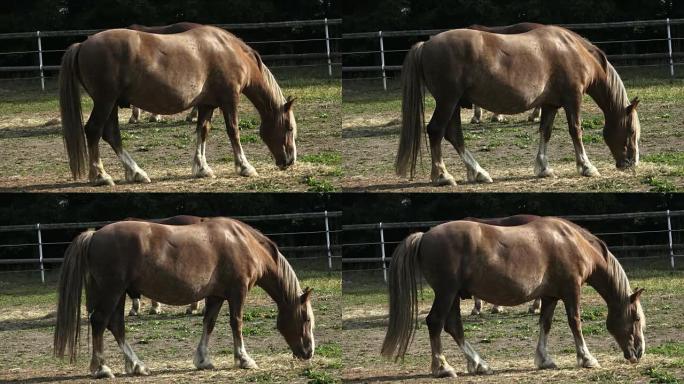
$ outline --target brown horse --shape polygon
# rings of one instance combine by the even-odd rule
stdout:
[[[638,146],[640,127],[636,110],[638,99],[629,102],[625,88],[617,73],[602,51],[575,33],[557,26],[545,26],[525,33],[509,35],[491,33],[467,29],[452,30],[438,34],[428,41],[415,44],[405,58],[402,73],[402,123],[399,147],[395,164],[397,174],[414,176],[424,128],[424,85],[435,99],[436,107],[427,128],[432,156],[431,179],[435,185],[456,185],[455,180],[448,172],[442,159],[441,144],[443,137],[452,144],[466,164],[468,182],[492,182],[491,178],[465,147],[460,116],[461,107],[476,104],[496,113],[511,114],[519,113],[541,106],[540,142],[535,164],[535,173],[539,178],[553,175],[546,153],[554,119],[559,108],[564,108],[574,147],[578,172],[585,176],[596,176],[598,172],[588,159],[582,141],[580,110],[583,93],[589,94],[603,111],[605,117],[604,138],[619,169],[636,166],[639,159]]]
[[[382,349],[383,356],[399,358],[404,356],[414,334],[418,315],[416,271],[420,271],[435,293],[433,305],[426,319],[429,331],[432,354],[432,375],[439,377],[457,375],[442,353],[440,336],[443,329],[452,336],[466,356],[469,373],[491,373],[489,366],[464,338],[459,300],[475,295],[498,305],[517,305],[541,296],[540,334],[535,356],[535,365],[540,369],[557,367],[547,352],[547,338],[557,302],[561,299],[565,306],[568,322],[575,340],[578,366],[590,368],[600,366],[589,352],[582,335],[580,313],[580,296],[582,284],[587,283],[594,288],[608,304],[607,327],[630,362],[637,363],[646,349],[643,331],[645,320],[640,302],[641,288],[632,293],[627,276],[617,260],[602,241],[584,229],[566,220],[549,217],[538,219],[524,225],[503,227],[465,221],[455,221],[436,226],[425,233],[418,232],[410,235],[398,246],[392,257],[389,282],[389,325]]]
[[[202,26],[180,33],[164,35],[121,29],[108,30],[89,37],[85,42],[72,45],[63,56],[60,74],[60,103],[64,137],[71,171],[75,179],[83,176],[88,166],[89,178],[96,185],[113,184],[113,180],[105,171],[100,158],[98,143],[101,137],[111,146],[123,163],[128,181],[149,182],[149,177],[122,147],[118,121],[118,108],[135,105],[153,113],[171,114],[180,112],[194,106],[198,106],[197,139],[192,171],[195,177],[213,177],[213,172],[207,163],[205,152],[211,117],[215,108],[220,108],[225,118],[227,131],[232,147],[236,171],[242,176],[254,176],[256,172],[243,153],[239,138],[237,108],[241,92],[254,104],[261,117],[260,134],[281,170],[295,163],[297,127],[292,108],[294,99],[286,100],[274,77],[262,61],[258,53],[228,31],[210,26]],[[79,82],[93,99],[94,106],[85,128],[82,123]]]
[[[150,222],[167,225],[185,225],[194,224],[202,222],[205,218],[188,215],[178,215],[176,216],[159,219],[153,219],[149,220],[130,217],[123,220],[126,221],[139,221]],[[140,307],[140,295],[134,296],[130,294],[132,301],[132,305],[128,316],[138,316]],[[162,312],[160,303],[154,300],[151,300],[151,306],[149,312],[151,314],[159,314]],[[186,314],[193,314],[198,308],[198,302],[193,302],[186,308]]]
[[[226,218],[212,218],[193,225],[171,226],[148,222],[126,221],[110,224],[96,231],[83,232],[71,244],[66,252],[59,283],[57,320],[54,337],[55,356],[63,357],[67,348],[72,362],[76,359],[80,327],[81,291],[85,281],[86,306],[92,331],[93,351],[90,368],[94,377],[113,377],[111,370],[105,364],[103,353],[103,334],[106,327],[111,331],[124,354],[126,372],[144,376],[149,372],[125,340],[124,311],[126,291],[141,294],[166,304],[183,305],[205,299],[205,309],[202,335],[193,360],[196,369],[211,369],[213,365],[208,355],[208,342],[224,299],[229,303],[235,362],[240,368],[257,368],[254,360],[247,354],[242,337],[242,323],[243,305],[248,292],[256,283],[274,300],[278,307],[277,326],[295,356],[302,359],[312,358],[314,351],[314,316],[310,302],[311,288],[302,291],[294,271],[273,242],[255,229],[241,222]]]
[[[546,26],[545,25],[536,23],[523,22],[521,23],[505,26],[488,27],[481,25],[472,25],[467,28],[470,29],[493,33],[504,34],[513,34],[524,33],[537,28]],[[473,105],[473,116],[470,123],[480,124],[482,120],[482,110],[478,105]],[[539,122],[541,114],[541,107],[536,107],[528,117],[528,121],[533,122]],[[501,122],[505,121],[504,115],[495,113],[491,116],[491,121],[496,122]]]
[[[170,34],[181,33],[191,29],[203,26],[202,24],[187,22],[181,22],[163,26],[146,26],[135,24],[128,26],[127,29],[158,34]],[[131,106],[131,116],[129,119],[129,124],[134,124],[140,122],[141,109],[135,106]],[[186,122],[192,122],[197,115],[197,108],[195,105],[186,118]],[[162,115],[158,114],[151,114],[149,120],[152,122],[158,122],[162,121]]]
[[[499,218],[487,219],[483,219],[471,217],[467,217],[461,220],[468,221],[477,222],[490,225],[503,226],[512,226],[523,225],[540,218],[540,216],[525,214],[519,214],[514,216]],[[470,315],[480,315],[481,311],[482,301],[477,297],[473,295],[474,305]],[[530,306],[528,312],[534,314],[540,313],[541,299],[536,298]],[[504,311],[502,306],[497,305],[493,305],[491,309],[491,313],[501,313]]]

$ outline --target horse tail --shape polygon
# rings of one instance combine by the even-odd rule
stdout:
[[[405,58],[402,69],[402,120],[399,146],[395,164],[396,173],[400,176],[405,176],[409,169],[411,178],[414,176],[415,172],[416,161],[421,148],[421,144],[422,132],[424,128],[424,100],[423,73],[421,61],[421,55],[424,42],[419,42],[412,47]]]
[[[81,311],[81,297],[83,282],[85,278],[87,258],[90,242],[95,231],[90,230],[82,233],[75,238],[66,250],[59,280],[58,293],[57,317],[53,343],[55,356],[62,358],[65,353],[65,349],[68,349],[71,363],[76,361],[78,343],[80,331]]]
[[[70,46],[63,56],[59,76],[60,100],[60,108],[63,134],[65,146],[69,160],[70,169],[74,179],[78,179],[84,176],[87,162],[86,156],[87,150],[84,134],[78,69],[78,65],[77,61],[80,44],[77,43]]]
[[[417,324],[418,310],[416,274],[416,261],[423,233],[419,232],[410,235],[397,247],[392,256],[389,280],[389,323],[387,332],[382,346],[381,353],[384,357],[398,359],[403,358],[409,345],[412,341]]]

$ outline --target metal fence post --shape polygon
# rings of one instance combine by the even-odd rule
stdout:
[[[45,284],[45,277],[43,259],[43,249],[42,236],[39,222],[36,226],[38,241],[39,259],[41,275],[41,282]]]
[[[674,271],[675,267],[674,252],[673,246],[672,231],[671,220],[670,211],[669,208],[666,212],[667,216],[668,234],[668,245],[670,256],[670,261],[671,267]]]
[[[332,271],[332,258],[331,245],[330,238],[329,221],[328,214],[327,210],[325,211],[324,212],[325,223],[326,239],[326,247],[328,258],[328,263],[329,275]]]
[[[386,92],[387,89],[387,84],[386,77],[385,64],[384,45],[384,41],[381,30],[378,34],[380,43],[381,64],[383,83],[383,87]]]
[[[325,18],[324,23],[325,27],[326,49],[328,67],[329,77],[332,77],[332,66],[331,57],[330,42],[329,31],[328,20],[329,19]]]
[[[674,77],[674,65],[673,58],[672,45],[671,28],[670,19],[668,18],[666,19],[667,29],[668,53],[670,70],[671,77]]]
[[[44,92],[45,90],[45,83],[44,74],[43,61],[42,46],[42,42],[40,34],[40,31],[37,31],[36,33],[38,45],[39,63],[40,74],[41,82],[41,88]]]
[[[380,237],[381,255],[382,263],[383,275],[385,283],[387,283],[387,277],[386,258],[385,245],[384,234],[384,230],[382,226],[382,222],[380,222],[379,225]]]

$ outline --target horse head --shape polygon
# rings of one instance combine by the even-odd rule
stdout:
[[[293,110],[294,98],[289,97],[284,104],[277,106],[270,119],[263,119],[260,128],[260,136],[266,144],[274,158],[277,166],[282,170],[295,163],[297,154],[295,141],[297,134],[297,126]]]
[[[311,305],[310,299],[313,289],[307,287],[296,302],[282,304],[279,308],[277,320],[277,327],[279,331],[283,336],[290,347],[295,357],[307,360],[313,356],[315,347],[315,343],[313,331],[315,325],[314,316]]]
[[[643,332],[645,325],[645,317],[640,302],[640,296],[644,289],[637,288],[629,297],[629,301],[621,308],[611,309],[610,305],[606,322],[607,328],[618,343],[623,352],[625,358],[632,363],[637,363],[643,355],[645,351],[645,340]]]
[[[616,168],[623,169],[638,165],[639,159],[639,154],[638,143],[640,136],[640,124],[636,108],[639,102],[639,98],[635,98],[626,108],[617,111],[616,113],[606,114],[606,121],[603,132],[604,139],[610,150],[616,162]]]

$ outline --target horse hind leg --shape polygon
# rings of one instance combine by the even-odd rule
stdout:
[[[123,149],[122,141],[118,119],[118,107],[115,106],[110,114],[109,118],[104,130],[103,138],[112,148],[121,161],[125,169],[125,176],[127,181],[132,182],[150,183],[150,180],[145,171],[140,168],[127,151]]]
[[[535,161],[534,172],[536,176],[541,178],[546,177],[550,177],[554,175],[552,168],[549,165],[547,154],[547,149],[550,139],[555,118],[557,113],[557,109],[553,107],[543,107],[541,110],[541,115],[539,133],[540,134],[538,152]]]
[[[482,110],[479,106],[475,105],[473,105],[473,115],[470,122],[472,123],[470,124],[479,124],[481,123],[482,115]]]
[[[539,314],[541,311],[541,301],[543,301],[539,298],[536,298],[530,306],[528,310],[529,313],[534,314]]]
[[[145,376],[150,374],[149,370],[137,356],[131,347],[127,342],[125,338],[125,326],[124,322],[125,300],[125,295],[122,295],[114,312],[111,316],[107,327],[111,332],[115,338],[124,355],[126,373],[141,376]]]
[[[450,334],[462,350],[466,357],[467,361],[467,368],[469,373],[474,374],[492,374],[493,372],[489,366],[472,347],[465,339],[463,327],[460,310],[460,298],[456,297],[453,302],[444,325],[444,330]]]
[[[196,143],[196,149],[192,167],[192,175],[199,178],[206,177],[211,178],[215,177],[213,170],[209,166],[206,160],[206,143],[209,132],[211,128],[211,118],[213,114],[213,108],[205,106],[199,107],[196,131],[197,136]]]
[[[555,369],[557,367],[548,353],[547,346],[548,335],[552,324],[554,312],[557,304],[557,300],[544,298],[545,299],[539,299],[541,308],[539,321],[540,329],[538,344],[535,353],[534,364],[539,369]]]
[[[193,302],[193,303],[189,305],[186,309],[186,314],[191,315],[195,313],[198,309],[198,302]]]
[[[161,122],[163,121],[163,117],[161,116],[163,115],[150,113],[148,120],[150,122]]]
[[[528,117],[528,121],[531,122],[539,122],[541,117],[541,107],[536,107],[531,113]]]
[[[196,106],[194,106],[189,113],[186,118],[186,122],[193,122],[198,116],[198,107]]]
[[[104,331],[109,325],[112,317],[118,310],[118,315],[123,317],[125,298],[125,289],[119,292],[111,293],[116,289],[110,289],[104,290],[98,287],[95,283],[91,281],[86,285],[88,318],[90,322],[92,335],[92,355],[90,365],[90,372],[94,378],[113,378],[114,376],[110,368],[105,364],[104,353]]]
[[[131,116],[129,119],[129,124],[135,124],[139,123],[140,120],[140,116],[141,112],[140,108],[133,106],[131,106]]]
[[[471,312],[471,316],[477,316],[481,315],[482,301],[482,300],[477,297],[473,296],[473,299],[474,303],[473,308]]]
[[[427,127],[427,131],[429,138],[432,164],[431,165],[431,181],[437,186],[451,185],[456,186],[455,178],[448,172],[443,161],[441,144],[445,134],[449,120],[454,110],[455,103],[438,102],[432,117]]]
[[[89,168],[89,179],[91,183],[96,186],[105,185],[113,186],[114,182],[111,176],[105,170],[102,163],[99,151],[99,141],[103,136],[103,131],[106,131],[106,127],[109,117],[114,109],[116,109],[113,101],[110,102],[97,100],[99,101],[94,101],[93,109],[84,128],[88,146]]]
[[[471,153],[466,149],[462,130],[460,112],[460,107],[455,108],[448,124],[445,137],[452,145],[456,150],[464,162],[467,169],[467,178],[469,182],[487,183],[491,183],[492,180],[488,172],[482,168]]]
[[[431,349],[431,367],[432,375],[437,378],[446,377],[457,377],[455,370],[450,366],[442,352],[441,335],[442,330],[445,326],[446,319],[452,303],[454,299],[457,295],[456,292],[446,292],[436,291],[432,307],[425,321],[428,327]]]
[[[149,314],[154,315],[161,314],[162,312],[161,305],[159,302],[152,300],[151,301],[151,306],[149,312]]]

